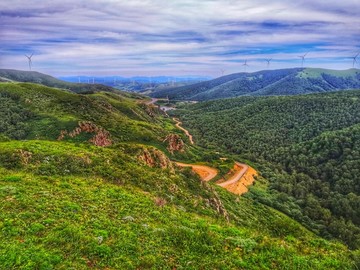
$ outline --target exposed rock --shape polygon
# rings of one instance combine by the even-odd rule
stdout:
[[[166,205],[167,203],[166,199],[158,197],[157,196],[154,200],[155,204],[160,207],[162,207]]]
[[[25,165],[27,165],[29,162],[32,156],[32,153],[21,149],[17,151],[17,153],[19,156],[21,160],[21,163]]]
[[[167,148],[170,153],[177,151],[183,152],[185,148],[185,144],[179,135],[175,134],[170,134],[165,138],[164,142],[168,142],[168,146]]]
[[[73,130],[70,132],[63,130],[60,131],[60,134],[57,140],[62,140],[67,136],[73,138],[77,136],[83,132],[88,133],[95,133],[94,137],[93,137],[88,141],[90,142],[97,146],[107,146],[112,145],[112,141],[110,138],[110,133],[104,129],[89,121],[78,122],[78,127],[77,127]]]
[[[154,118],[157,114],[156,107],[152,106],[149,106],[149,105],[145,107],[145,111],[150,117]]]
[[[97,132],[94,137],[89,140],[89,142],[90,142],[97,146],[108,146],[112,144],[111,138],[110,140],[109,137],[109,132],[108,132],[104,130],[101,130]]]
[[[212,207],[215,211],[221,215],[229,222],[229,215],[220,198],[220,197],[213,187],[211,186],[206,182],[203,182],[202,180],[201,184],[203,187],[205,189],[211,192],[213,196],[209,199],[205,199],[205,201],[207,205]]]
[[[142,151],[142,152],[138,158],[141,161],[150,167],[156,167],[164,169],[169,169],[173,170],[174,169],[172,163],[169,159],[164,153],[159,150],[155,148],[147,148]]]

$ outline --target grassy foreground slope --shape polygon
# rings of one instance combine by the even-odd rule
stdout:
[[[350,253],[341,244],[333,244],[316,237],[287,217],[249,199],[238,199],[222,191],[218,192],[189,174],[174,174],[169,171],[141,166],[134,156],[124,154],[121,148],[101,148],[77,146],[71,143],[39,141],[27,142],[10,142],[0,143],[1,155],[0,183],[1,217],[0,269],[41,269],[64,268],[85,269],[93,267],[99,269],[139,269],[158,268],[197,269],[243,269],[300,269],[350,269],[354,266],[351,262]],[[217,211],[219,205],[227,211],[231,223],[226,222],[222,212]],[[31,158],[24,159],[24,152],[31,153]]]
[[[77,95],[37,85],[0,83],[0,112],[2,116],[0,153],[0,269],[210,269],[353,269],[356,263],[356,253],[350,251],[342,244],[327,241],[315,235],[287,216],[249,197],[238,197],[210,184],[203,183],[189,170],[178,170],[161,151],[150,145],[155,145],[164,148],[162,137],[176,129],[151,108],[134,100],[111,94]],[[61,140],[57,140],[62,130],[74,130],[83,121],[96,125],[95,132],[106,134],[111,143],[104,148],[88,141],[95,133],[81,132],[73,137],[67,135]]]
[[[360,152],[359,128],[360,122],[360,90],[334,93],[286,97],[274,97],[260,98],[248,97],[195,104],[184,107],[183,111],[178,112],[185,126],[189,127],[196,141],[203,146],[237,154],[256,163],[261,172],[270,182],[271,196],[259,193],[253,195],[263,202],[277,208],[291,216],[321,235],[340,239],[356,250],[360,247],[360,223],[359,216],[360,188],[359,184]]]

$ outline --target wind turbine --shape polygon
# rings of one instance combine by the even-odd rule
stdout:
[[[303,64],[305,60],[305,58],[308,53],[309,52],[305,53],[304,55],[298,56],[299,57],[302,59],[302,66],[303,68]]]
[[[33,52],[30,56],[26,55],[24,55],[28,58],[29,64],[29,69],[31,72],[32,63],[32,59],[31,59],[33,55]]]
[[[225,70],[224,69],[220,69],[220,71],[223,77]]]
[[[357,63],[357,57],[359,56],[360,52],[358,52],[355,56],[351,57],[353,60],[353,64],[352,66],[354,69],[355,63]]]
[[[271,58],[267,59],[265,59],[267,63],[267,67],[268,69],[270,65],[270,61],[273,59]]]
[[[245,70],[246,73],[246,67],[250,65],[247,64],[247,60],[246,59],[243,65]]]

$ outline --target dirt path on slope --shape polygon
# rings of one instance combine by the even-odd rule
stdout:
[[[255,178],[258,174],[256,170],[249,166],[243,163],[235,162],[234,168],[229,172],[230,176],[228,180],[223,178],[217,181],[216,184],[226,189],[230,192],[239,195],[243,194],[248,192],[248,186],[254,184]],[[209,181],[215,177],[219,173],[216,169],[208,166],[192,164],[188,164],[176,162],[177,165],[181,167],[191,167],[194,172],[198,174],[203,181]]]
[[[231,177],[227,180],[221,179],[216,184],[226,189],[230,192],[239,195],[246,193],[248,190],[248,186],[252,185],[254,183],[255,179],[255,178],[258,174],[256,170],[251,167],[247,165],[242,163],[236,162],[234,166],[234,172]]]
[[[217,183],[219,186],[224,187],[235,183],[239,181],[244,174],[245,174],[249,167],[245,164],[244,164],[236,162],[235,163],[233,170],[234,172],[232,175],[228,180],[222,179],[220,179]]]
[[[214,168],[208,166],[202,165],[188,164],[177,162],[176,163],[177,165],[181,167],[192,167],[192,170],[199,175],[202,180],[205,181],[209,181],[215,177],[218,173],[218,171]]]
[[[226,189],[230,192],[239,195],[243,194],[248,192],[248,186],[254,184],[255,178],[258,174],[256,170],[249,166],[243,163],[235,162],[234,168],[229,172],[231,176],[227,180],[223,178],[217,181],[216,184]],[[203,181],[209,181],[215,177],[218,173],[218,170],[208,166],[192,164],[188,164],[176,162],[177,165],[181,167],[191,167],[194,172],[198,174]],[[176,127],[183,131],[189,139],[192,145],[194,143],[193,138],[189,131],[182,127],[182,122],[176,118],[172,118],[176,123]]]
[[[189,131],[184,128],[180,125],[182,125],[182,123],[179,119],[175,118],[172,119],[176,122],[176,127],[183,131],[184,131],[184,132],[189,139],[191,144],[194,144],[193,137],[189,132]]]
[[[151,100],[145,102],[146,105],[154,104],[155,102],[159,100],[160,99],[155,98],[151,98]]]

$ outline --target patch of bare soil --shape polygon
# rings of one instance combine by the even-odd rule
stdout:
[[[202,180],[204,181],[208,181],[212,179],[217,175],[218,171],[215,169],[211,167],[202,165],[188,164],[176,162],[177,165],[181,167],[192,167],[192,170],[199,175]]]

